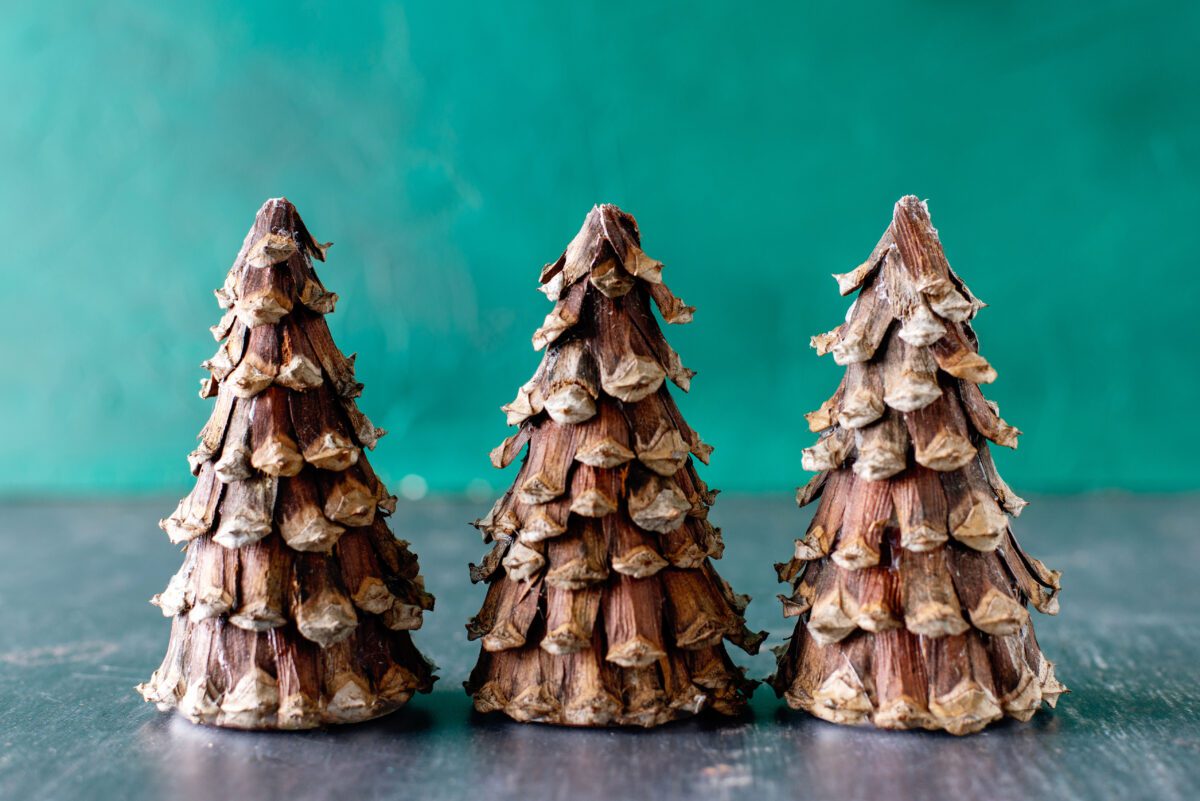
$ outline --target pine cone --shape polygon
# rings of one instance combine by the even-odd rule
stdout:
[[[327,247],[314,241],[291,203],[281,197],[263,204],[224,285],[216,294],[225,314],[212,331],[222,346],[203,366],[211,373],[202,383],[201,397],[216,397],[216,406],[189,460],[198,482],[161,526],[173,542],[187,544],[184,564],[154,601],[173,622],[166,659],[139,692],[165,711],[173,707],[194,722],[246,729],[299,729],[364,720],[390,712],[433,684],[432,667],[412,645],[409,632],[420,627],[422,613],[433,605],[406,544],[394,538],[383,517],[395,509],[395,500],[374,474],[364,453],[382,436],[354,403],[363,386],[354,379],[353,362],[335,347],[323,315],[333,311],[336,296],[323,288],[310,260],[324,260]]]
[[[837,278],[842,295],[860,291],[843,326],[812,339],[820,355],[829,352],[847,371],[836,393],[807,419],[819,442],[803,452],[803,467],[819,473],[797,496],[801,505],[821,499],[806,536],[796,542],[793,560],[778,567],[780,578],[794,589],[783,601],[785,616],[801,617],[790,644],[781,650],[773,685],[791,706],[837,723],[946,730],[958,735],[976,731],[1006,715],[1027,721],[1044,701],[1053,707],[1064,689],[1037,645],[1026,603],[1047,614],[1056,614],[1060,576],[1020,550],[1008,523],[1026,505],[997,474],[986,440],[1015,449],[1019,431],[1003,421],[977,385],[993,381],[997,374],[980,354],[969,321],[982,305],[949,267],[924,203],[909,195],[896,204],[894,220],[866,263]]]
[[[747,631],[743,614],[748,597],[735,595],[711,566],[722,550],[720,534],[706,519],[715,495],[695,473],[693,457],[707,463],[710,449],[685,422],[663,381],[668,378],[686,392],[692,375],[667,343],[649,306],[652,298],[666,323],[689,323],[693,314],[661,281],[662,264],[643,253],[636,221],[613,205],[595,207],[563,255],[541,272],[542,291],[557,304],[533,336],[534,348],[547,350],[535,375],[503,410],[519,429],[491,454],[496,467],[507,467],[528,445],[528,452],[513,485],[476,526],[495,547],[480,566],[472,566],[472,580],[490,582],[484,607],[468,625],[469,637],[482,639],[483,652],[467,686],[479,711],[502,711],[518,720],[582,726],[624,725],[653,726],[709,708],[729,715],[741,711],[752,685],[731,662],[722,644],[725,638],[753,653],[764,635]]]

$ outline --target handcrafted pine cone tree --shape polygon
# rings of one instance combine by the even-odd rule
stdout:
[[[910,195],[896,204],[893,222],[867,261],[850,273],[836,276],[842,295],[861,290],[844,324],[812,341],[819,354],[829,353],[848,370],[834,395],[806,419],[821,439],[803,453],[803,468],[820,473],[797,493],[800,505],[821,499],[805,538],[797,541],[793,560],[779,567],[780,580],[792,583],[794,593],[783,600],[785,616],[800,616],[791,644],[780,650],[774,687],[793,707],[837,723],[973,732],[1006,715],[1027,721],[1044,701],[1053,707],[1064,689],[1037,645],[1026,603],[1049,615],[1058,612],[1059,575],[1022,551],[1010,530],[1007,513],[1015,517],[1026,504],[999,477],[984,439],[1015,449],[1019,431],[1003,421],[977,385],[993,381],[997,374],[981,355],[969,321],[982,305],[949,267],[925,204]]]
[[[541,271],[542,291],[557,305],[533,336],[534,348],[547,350],[536,373],[504,410],[517,431],[492,452],[493,465],[503,469],[528,445],[528,453],[512,486],[476,526],[495,547],[470,577],[490,584],[482,610],[468,625],[470,639],[482,638],[482,655],[466,686],[480,712],[502,711],[518,720],[581,726],[626,725],[653,726],[709,708],[731,715],[742,709],[752,685],[726,655],[723,638],[753,653],[764,635],[748,632],[743,615],[749,597],[735,595],[710,564],[723,552],[720,534],[706,519],[715,495],[696,474],[691,455],[706,463],[711,450],[684,421],[663,381],[667,377],[686,392],[692,375],[666,341],[649,306],[652,297],[666,323],[689,323],[693,313],[661,281],[662,264],[642,252],[636,220],[613,205],[595,206],[562,256]]]
[[[201,397],[217,397],[216,406],[189,461],[198,482],[161,526],[174,543],[187,543],[183,566],[153,603],[174,620],[165,661],[139,692],[165,711],[174,707],[193,722],[250,729],[299,729],[365,720],[397,709],[416,691],[429,691],[433,670],[409,639],[433,604],[406,543],[395,539],[384,519],[396,504],[374,473],[364,454],[382,435],[355,406],[362,387],[355,379],[352,362],[336,348],[323,316],[333,311],[336,295],[326,291],[314,272],[311,257],[323,261],[327,246],[316,243],[286,198],[264,203],[217,298],[226,313],[212,331],[222,346],[204,365],[212,374],[202,382]]]

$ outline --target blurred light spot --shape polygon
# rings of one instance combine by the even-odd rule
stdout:
[[[427,494],[428,488],[427,481],[420,475],[414,474],[410,474],[403,477],[400,482],[400,494],[407,500],[416,501],[422,499]]]
[[[490,499],[493,492],[490,482],[482,478],[475,478],[470,481],[466,488],[466,495],[469,500],[475,502],[482,502]]]

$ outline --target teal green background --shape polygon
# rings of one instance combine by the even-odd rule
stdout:
[[[984,352],[1001,373],[987,393],[1027,435],[1001,466],[1018,491],[1175,490],[1199,487],[1196,228],[1200,213],[1200,4],[1181,2],[546,3],[84,2],[10,3],[0,30],[0,227],[5,311],[0,326],[0,489],[5,495],[138,493],[182,489],[190,483],[184,459],[212,403],[197,399],[198,363],[216,348],[206,329],[219,315],[210,290],[220,284],[261,201],[286,194],[318,237],[337,242],[321,275],[343,298],[330,324],[343,351],[358,351],[364,410],[390,433],[371,459],[387,479],[420,474],[433,491],[487,493],[512,479],[489,468],[487,451],[507,433],[499,409],[537,366],[528,338],[549,307],[534,285],[542,263],[556,258],[594,202],[616,202],[639,218],[646,251],[667,263],[666,281],[699,310],[694,323],[667,332],[697,377],[681,408],[716,451],[706,477],[723,489],[773,492],[803,483],[799,451],[812,440],[801,417],[834,390],[840,370],[808,349],[808,336],[837,324],[846,306],[828,274],[852,268],[871,250],[900,194],[927,197],[952,265],[989,306],[976,321]]]

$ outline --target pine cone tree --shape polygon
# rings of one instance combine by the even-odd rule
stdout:
[[[211,332],[224,343],[204,366],[211,373],[202,383],[201,397],[217,397],[215,408],[189,461],[197,480],[194,489],[160,525],[174,543],[187,543],[183,566],[154,601],[173,622],[165,662],[138,691],[165,712],[173,706],[193,722],[248,729],[299,729],[365,720],[397,709],[416,691],[429,691],[433,670],[409,639],[432,604],[406,542],[395,540],[384,519],[396,502],[374,474],[363,451],[383,436],[355,406],[362,387],[355,379],[352,362],[336,348],[323,316],[333,311],[336,295],[324,290],[310,259],[323,260],[328,246],[316,243],[286,198],[264,203],[217,298],[226,313]]]
[[[777,568],[795,592],[783,600],[785,616],[801,617],[789,645],[780,650],[774,688],[793,707],[837,723],[973,732],[1006,715],[1027,721],[1044,701],[1053,707],[1064,689],[1038,647],[1026,607],[1029,601],[1042,613],[1056,614],[1060,575],[1020,550],[1008,523],[1026,505],[997,474],[986,440],[1015,449],[1019,431],[1003,421],[978,386],[995,380],[995,371],[980,354],[969,321],[982,305],[949,267],[924,203],[909,195],[896,204],[893,222],[867,261],[850,273],[836,276],[842,295],[861,290],[843,325],[813,339],[814,347],[848,369],[839,388],[807,421],[820,440],[803,453],[803,468],[820,473],[797,493],[800,505],[821,499],[805,538],[797,541],[793,560]]]
[[[494,547],[481,566],[471,566],[472,580],[490,582],[483,608],[468,625],[470,639],[482,638],[482,655],[466,686],[480,712],[503,711],[517,720],[583,726],[624,725],[653,726],[710,708],[729,715],[742,710],[751,685],[727,657],[723,638],[753,653],[764,635],[748,632],[742,615],[749,597],[735,595],[710,564],[723,552],[720,534],[706,519],[715,495],[695,473],[692,455],[706,463],[711,450],[685,422],[663,381],[667,377],[686,392],[692,375],[666,341],[649,306],[652,297],[666,323],[689,323],[693,313],[661,281],[662,264],[643,253],[635,218],[608,204],[594,208],[563,255],[541,272],[542,291],[557,305],[533,336],[534,348],[547,350],[536,373],[504,410],[517,431],[492,452],[493,465],[503,469],[528,445],[528,453],[512,486],[476,526]]]

